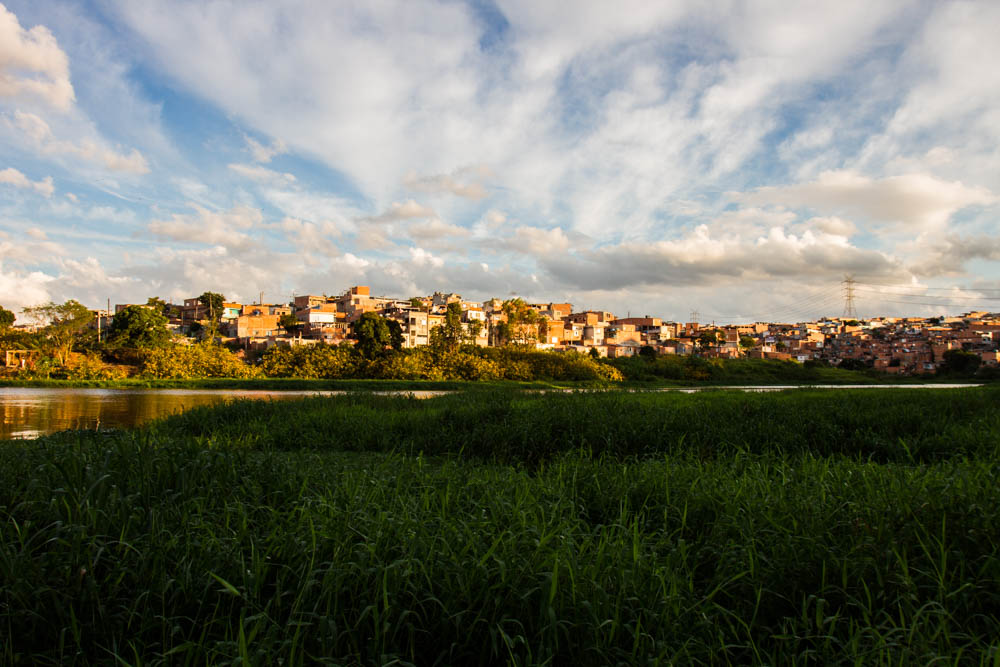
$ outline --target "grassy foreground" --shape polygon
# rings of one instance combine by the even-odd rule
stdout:
[[[607,393],[527,395],[510,391],[451,395],[424,401],[362,394],[297,402],[241,403],[188,412],[131,433],[64,433],[34,442],[0,442],[0,638],[0,663],[49,664],[671,664],[997,664],[1000,636],[1000,389],[799,391],[761,396],[723,392],[693,395]]]

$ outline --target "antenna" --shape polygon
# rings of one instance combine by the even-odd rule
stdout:
[[[845,274],[844,280],[841,282],[842,286],[844,298],[844,309],[843,316],[847,319],[857,319],[857,315],[855,305],[855,281],[853,275],[849,274]]]

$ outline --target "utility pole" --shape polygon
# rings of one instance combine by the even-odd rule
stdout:
[[[855,299],[854,286],[856,282],[851,274],[846,274],[841,284],[844,297],[844,307],[843,318],[851,320],[857,320],[857,315],[855,305]]]

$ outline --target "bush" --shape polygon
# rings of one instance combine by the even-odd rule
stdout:
[[[359,360],[351,347],[332,346],[320,344],[311,346],[273,347],[262,356],[261,369],[267,377],[283,377],[337,379],[356,377],[358,374]]]
[[[209,343],[200,343],[195,345],[186,346],[182,345],[146,350],[142,356],[142,375],[151,378],[173,378],[182,379],[215,377],[234,378],[252,378],[261,375],[258,368],[247,365],[226,348]]]

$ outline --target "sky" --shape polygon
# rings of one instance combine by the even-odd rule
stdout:
[[[337,2],[285,0],[0,0],[0,305],[11,310],[72,297],[94,308],[158,297],[176,302],[212,290],[236,301],[286,302],[295,294],[340,294],[352,285],[370,285],[374,294],[405,298],[445,290],[472,300],[519,298],[681,321],[792,321],[844,314],[843,277],[853,275],[858,315],[939,315],[1000,307],[1000,2],[843,1],[834,2],[630,1],[428,0]]]

